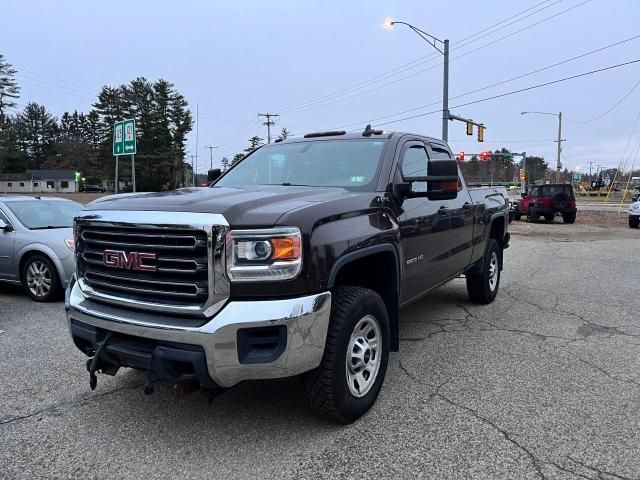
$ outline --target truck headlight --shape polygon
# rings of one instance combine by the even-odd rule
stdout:
[[[248,230],[233,230],[228,233],[226,238],[227,266],[227,273],[231,281],[237,282],[287,280],[295,278],[300,272],[302,265],[302,238],[300,230],[294,227]]]

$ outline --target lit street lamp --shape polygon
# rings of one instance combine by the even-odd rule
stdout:
[[[393,26],[397,24],[401,24],[407,26],[444,56],[443,94],[442,108],[443,112],[442,123],[442,140],[448,141],[448,123],[450,113],[448,107],[449,65],[449,39],[441,40],[406,22],[400,21],[393,21],[391,18],[384,21],[383,27],[388,30],[392,30]],[[438,46],[439,43],[442,47]]]
[[[543,112],[535,111],[525,111],[521,112],[522,115],[529,114],[535,114],[557,116],[558,120],[557,157],[557,163],[556,182],[559,183],[560,175],[560,171],[562,166],[561,161],[561,152],[562,132],[562,112],[556,113]]]

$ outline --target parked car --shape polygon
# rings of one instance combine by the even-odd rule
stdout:
[[[46,197],[14,196],[0,196],[0,280],[22,284],[30,297],[37,301],[51,301],[60,297],[75,269],[74,252],[73,219],[81,210],[83,206],[79,203],[70,200]]]
[[[247,380],[278,378],[303,374],[308,403],[317,414],[341,423],[352,422],[372,407],[382,387],[390,352],[399,350],[399,310],[437,287],[464,274],[470,300],[490,304],[498,294],[504,249],[508,247],[507,194],[505,187],[468,189],[449,147],[443,141],[412,134],[383,132],[369,128],[360,133],[322,132],[259,147],[227,171],[210,187],[95,200],[76,219],[78,271],[68,290],[66,304],[69,330],[76,346],[87,355],[90,386],[96,388],[98,371],[113,375],[123,366],[146,371],[145,393],[152,393],[154,382],[161,380],[184,386],[178,391],[201,387],[214,391]]]
[[[633,196],[632,199],[632,203],[629,209],[629,224],[630,228],[638,228],[640,225],[640,196]]]
[[[562,216],[564,223],[571,224],[575,222],[577,210],[574,190],[572,186],[568,184],[546,184],[542,185],[529,185],[527,192],[522,194],[522,198],[518,202],[518,206],[514,210],[513,216],[517,221],[523,216],[527,216],[529,221],[533,223],[537,222],[541,216],[548,222],[553,221],[556,215]]]
[[[80,189],[80,192],[89,193],[105,193],[106,189],[103,187],[99,185],[82,185]]]

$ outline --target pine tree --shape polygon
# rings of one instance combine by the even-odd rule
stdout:
[[[229,160],[226,156],[222,158],[221,163],[223,172],[227,170],[229,167]]]
[[[282,129],[278,137],[279,140],[286,140],[290,135],[290,131],[286,128],[282,128]]]
[[[252,152],[264,144],[264,139],[261,138],[257,136],[254,136],[249,139],[249,145],[250,146],[243,150],[247,154],[248,154]]]
[[[0,171],[7,173],[23,173],[27,168],[27,158],[23,151],[19,148],[19,136],[14,119],[11,117],[6,117],[5,122],[0,130]]]
[[[231,163],[232,167],[234,165],[243,159],[246,156],[242,153],[238,153],[234,155],[234,156]]]
[[[58,132],[58,126],[55,117],[48,112],[45,107],[30,101],[21,113],[16,116],[16,126],[19,139],[19,144],[20,148],[27,156],[29,168],[40,169],[46,160],[53,157],[56,153],[54,148]]]
[[[7,109],[17,107],[15,99],[19,98],[20,88],[15,80],[15,75],[17,72],[12,66],[4,60],[4,56],[0,53],[0,125],[4,124],[8,116]]]

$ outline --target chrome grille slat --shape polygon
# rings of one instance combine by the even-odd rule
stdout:
[[[105,240],[87,239],[83,238],[83,242],[84,241],[91,244],[103,245],[107,246],[116,247],[138,248],[142,245],[140,243],[122,242],[109,241]],[[181,246],[167,245],[145,244],[143,248],[149,249],[178,250],[191,250],[195,247],[191,246]],[[206,245],[205,241],[196,246],[202,247]]]
[[[99,281],[90,281],[89,285],[94,287],[99,286],[105,287],[112,290],[129,292],[136,293],[144,293],[154,295],[161,293],[159,291],[135,287],[128,287],[114,284],[109,282]],[[185,294],[172,292],[162,292],[162,295],[165,296],[185,298],[191,298],[196,295]]]

